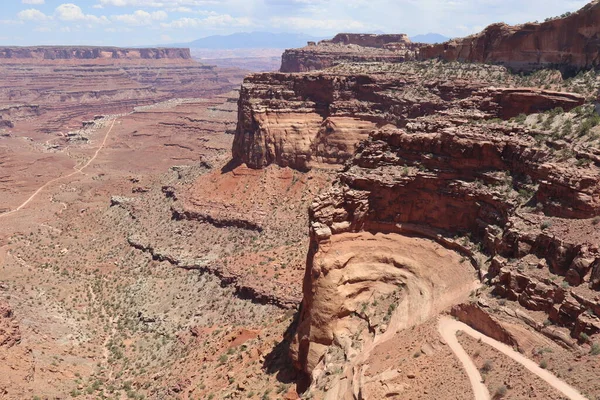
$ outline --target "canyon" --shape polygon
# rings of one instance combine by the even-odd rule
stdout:
[[[438,45],[412,44],[406,35],[344,34],[283,53],[280,72],[249,73],[226,64],[220,67],[197,63],[188,49],[130,49],[83,47],[0,48],[0,118],[0,398],[296,399],[409,399],[594,398],[600,396],[600,384],[593,378],[600,367],[600,120],[595,105],[600,83],[591,47],[598,4],[594,2],[572,15],[542,23],[509,28],[497,37],[487,33]],[[574,25],[588,27],[569,46],[548,36],[571,33]],[[541,58],[530,58],[525,30],[530,28]],[[556,46],[574,56],[566,60]]]
[[[570,47],[553,40],[549,31],[575,29],[581,20],[594,21],[598,4],[594,2],[573,15],[544,23],[535,37],[543,56],[534,61],[520,43],[502,39],[476,46],[467,40],[483,40],[494,26],[478,36],[434,46],[413,45],[398,38],[340,34],[336,38],[284,53],[280,73],[254,74],[245,79],[240,94],[237,129],[232,151],[235,163],[261,169],[275,165],[303,171],[338,170],[332,189],[319,196],[309,208],[310,239],[300,315],[289,354],[310,383],[306,393],[317,398],[376,398],[414,395],[414,385],[402,378],[404,359],[396,371],[378,369],[388,380],[366,370],[382,361],[372,357],[380,348],[387,348],[386,358],[402,356],[388,344],[402,346],[410,329],[426,329],[438,313],[462,302],[476,305],[472,312],[452,314],[495,337],[497,329],[509,333],[501,339],[538,358],[535,346],[551,341],[572,351],[570,361],[593,348],[599,329],[597,288],[599,189],[595,100],[598,87],[595,71],[566,80],[565,71],[593,67],[593,57],[584,53],[585,44]],[[411,55],[399,60],[367,58],[394,42]],[[446,50],[460,42],[475,55],[480,48],[498,57],[470,56]],[[544,51],[555,55],[554,45],[581,58],[543,58]],[[527,25],[511,28],[517,38],[527,37]],[[428,340],[422,351],[426,356],[440,351]],[[438,397],[430,381],[425,387],[426,398]],[[586,38],[594,38],[595,29],[588,29]],[[580,382],[579,390],[594,390]],[[538,36],[548,34],[548,45]],[[514,74],[525,69],[530,75]],[[504,46],[514,53],[502,52]]]

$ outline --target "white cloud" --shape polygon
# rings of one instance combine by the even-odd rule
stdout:
[[[28,9],[26,10],[20,11],[17,15],[18,19],[22,21],[43,21],[51,19],[52,18],[46,15],[42,12],[36,9]]]
[[[215,15],[204,18],[182,18],[166,23],[160,24],[164,28],[194,28],[211,29],[227,27],[245,27],[256,26],[250,19],[245,17],[237,18],[231,16],[227,14]]]
[[[23,5],[24,4],[35,5],[41,5],[45,4],[45,0],[22,0]]]
[[[168,19],[168,14],[162,10],[150,13],[142,10],[138,10],[131,14],[116,15],[111,17],[111,20],[124,23],[128,25],[138,26],[142,26],[151,25],[158,21],[163,21]]]
[[[103,16],[98,17],[94,15],[84,14],[81,8],[77,5],[70,3],[60,5],[56,8],[55,13],[56,18],[62,21],[72,22],[75,21],[95,23],[105,24],[110,22],[107,17]]]
[[[300,17],[274,17],[270,19],[270,25],[276,28],[280,28],[303,31],[316,30],[352,31],[358,31],[366,29],[376,29],[376,27],[368,27],[362,22],[349,19],[319,19]]]

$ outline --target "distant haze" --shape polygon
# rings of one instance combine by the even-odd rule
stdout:
[[[412,42],[423,43],[435,44],[436,43],[443,43],[449,40],[450,40],[450,38],[436,33],[430,33],[426,34],[417,35],[410,37],[410,38]]]
[[[237,49],[282,49],[304,47],[308,41],[318,41],[324,39],[323,37],[316,37],[300,33],[280,33],[258,32],[241,32],[228,35],[216,35],[207,37],[190,42],[173,44],[172,47],[188,47],[194,49],[212,49],[216,50]]]

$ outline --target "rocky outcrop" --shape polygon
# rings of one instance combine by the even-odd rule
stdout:
[[[176,267],[187,270],[197,270],[211,274],[215,276],[221,281],[222,285],[232,286],[235,290],[236,295],[243,299],[247,299],[260,304],[270,304],[280,308],[289,309],[295,308],[300,300],[291,293],[282,291],[278,293],[274,293],[270,288],[264,287],[260,287],[252,282],[248,282],[247,277],[228,268],[222,264],[209,259],[199,259],[182,257],[178,254],[172,253],[167,250],[160,249],[151,244],[148,239],[136,235],[128,237],[127,240],[130,246],[141,251],[148,253],[155,260],[163,262],[167,262]]]
[[[589,219],[600,213],[600,171],[594,164],[577,167],[558,157],[552,147],[539,141],[540,132],[515,124],[482,121],[505,118],[562,107],[566,111],[585,102],[581,95],[528,88],[498,88],[482,80],[423,79],[418,74],[381,72],[355,73],[338,69],[319,73],[250,75],[241,90],[238,126],[233,151],[237,160],[257,169],[273,163],[299,169],[346,163],[333,188],[315,201],[310,209],[311,239],[304,285],[303,305],[292,354],[298,368],[311,375],[322,373],[322,363],[340,349],[349,361],[380,335],[410,326],[448,306],[468,293],[476,271],[500,287],[476,254],[481,251],[515,261],[527,256],[537,256],[551,273],[570,277],[578,284],[588,281],[593,267],[586,260],[600,256],[591,236],[582,241],[546,231],[544,218],[567,222],[574,218]],[[594,332],[589,322],[579,322],[574,332]],[[563,326],[575,327],[577,318],[556,320]],[[386,304],[383,316],[375,310]]]
[[[351,34],[344,33],[336,35],[332,40],[324,40],[317,43],[311,43],[302,49],[287,49],[282,56],[281,72],[306,72],[328,68],[342,63],[357,62],[383,62],[398,63],[416,59],[417,50],[424,44],[411,42],[406,34],[389,34],[385,35],[365,34]]]
[[[436,58],[448,61],[455,61],[500,64],[517,71],[530,71],[541,68],[554,67],[568,72],[598,67],[600,63],[600,5],[599,1],[594,1],[578,11],[564,18],[550,20],[543,23],[528,23],[523,25],[511,26],[500,23],[491,25],[478,34],[444,43],[424,47],[420,49],[419,56],[421,60]]]
[[[5,302],[0,301],[0,348],[9,348],[20,342],[21,338],[20,330],[17,321],[15,320],[13,312],[10,306]]]
[[[519,81],[502,66],[445,64],[425,63],[341,65],[322,72],[257,74],[246,78],[240,94],[238,125],[233,147],[234,159],[256,169],[272,164],[304,170],[334,166],[341,169],[331,189],[317,198],[310,208],[310,244],[303,287],[303,302],[291,354],[297,368],[319,383],[329,367],[343,360],[349,388],[368,352],[401,330],[464,301],[471,292],[476,276],[493,287],[495,294],[517,301],[525,308],[546,312],[558,330],[534,321],[535,329],[572,347],[567,328],[573,336],[598,333],[600,320],[594,310],[598,305],[590,291],[600,283],[597,217],[600,213],[600,164],[594,151],[583,150],[588,144],[549,128],[539,129],[539,123],[551,115],[572,124],[576,115],[592,112],[589,105],[564,114],[585,103],[583,95],[516,86]],[[564,282],[551,285],[531,274],[519,274],[523,268],[534,268],[540,275],[559,277]],[[526,124],[523,115],[553,111],[536,117],[537,124]],[[514,343],[511,331],[494,332],[505,342]],[[483,320],[483,326],[491,332],[496,330],[495,320]],[[470,310],[456,310],[468,320]]]
[[[512,347],[518,346],[518,339],[508,330],[504,327],[502,323],[476,304],[469,303],[459,305],[452,308],[451,315],[480,332]]]
[[[339,176],[339,184],[318,199],[311,208],[311,247],[305,280],[303,308],[295,353],[300,367],[311,374],[333,339],[329,335],[329,343],[316,334],[325,320],[337,321],[341,318],[327,314],[329,319],[320,316],[327,308],[320,302],[333,299],[332,295],[322,296],[321,286],[332,280],[329,269],[340,270],[348,277],[347,261],[340,260],[350,253],[334,244],[358,232],[368,232],[373,235],[372,242],[378,242],[377,235],[407,234],[407,225],[422,225],[451,241],[451,237],[469,235],[491,253],[515,260],[535,253],[553,273],[568,275],[571,270],[581,272],[580,283],[589,276],[591,263],[579,261],[600,257],[592,237],[577,244],[546,233],[539,226],[540,217],[521,209],[521,201],[534,201],[549,214],[560,209],[561,218],[569,218],[575,214],[581,218],[589,218],[600,213],[600,172],[597,167],[585,172],[565,168],[552,163],[552,154],[536,147],[530,136],[512,129],[469,126],[437,128],[424,131],[416,124],[405,129],[391,128],[375,131],[368,140],[360,144],[351,162]],[[585,308],[577,302],[566,302],[563,290],[548,291],[519,280],[507,281],[512,272],[495,272],[491,268],[489,276],[499,276],[493,285],[509,288],[519,294],[513,295],[506,289],[498,294],[520,301],[527,308],[549,312],[558,305],[556,320],[560,325],[574,327],[574,334],[585,332],[595,333],[597,322],[579,321]],[[363,287],[360,297],[381,292],[373,282],[388,281],[380,271],[367,268],[369,277],[356,278],[352,283]],[[507,194],[496,179],[506,174],[513,176],[512,188],[538,187],[530,199],[520,200]],[[574,194],[552,199],[555,204],[544,203],[546,197],[540,192],[567,185]],[[332,263],[326,262],[333,249],[340,259]],[[345,286],[337,281],[334,285],[339,294]]]
[[[349,45],[350,44],[366,47],[375,48],[385,48],[391,45],[409,47],[412,43],[407,34],[364,34],[344,33],[340,33],[330,40],[324,40],[319,43],[322,44],[328,43]]]
[[[578,276],[577,285],[590,277],[591,261],[600,256],[592,236],[573,243],[556,233],[549,235],[541,225],[542,219],[536,212],[522,210],[523,202],[533,201],[548,216],[558,212],[557,220],[569,218],[590,218],[600,213],[600,170],[596,167],[579,171],[554,162],[551,152],[536,146],[532,137],[515,128],[483,126],[438,127],[422,130],[427,125],[411,124],[404,129],[388,128],[373,132],[368,140],[361,143],[351,161],[339,175],[339,184],[316,200],[310,211],[312,241],[305,281],[303,310],[298,336],[297,361],[306,372],[311,373],[324,353],[325,340],[313,336],[325,319],[320,317],[322,304],[320,286],[331,279],[327,268],[345,269],[346,261],[336,261],[330,268],[323,265],[333,248],[343,259],[348,253],[335,246],[335,242],[358,232],[370,232],[375,242],[378,234],[403,234],[419,232],[406,226],[421,225],[447,239],[443,242],[447,249],[453,237],[468,235],[490,253],[516,260],[533,254],[544,260],[544,267],[559,275],[568,276],[573,273]],[[509,295],[507,291],[498,292],[532,309],[549,311],[558,304],[559,310],[568,307],[561,290],[551,293],[524,283],[517,283],[516,292],[524,295]],[[594,324],[578,321],[584,307],[578,306],[577,311],[556,321],[562,325],[575,328],[574,335],[580,331],[595,332]],[[370,283],[384,279],[377,271],[371,271],[368,278],[356,278],[369,288],[362,290],[370,295],[378,289]],[[511,272],[495,272],[492,267],[489,277],[500,276],[491,283],[500,287],[514,287],[507,280]],[[547,202],[546,191],[556,192],[555,188],[568,186],[570,194]],[[531,198],[520,199],[508,191],[532,188]],[[507,189],[501,181],[508,175],[513,177]]]
[[[227,209],[226,207],[214,205],[208,207],[200,210],[195,207],[186,208],[186,205],[177,204],[172,207],[173,220],[192,220],[204,223],[208,223],[218,227],[231,227],[249,230],[259,232],[263,231],[262,223],[258,221],[259,217],[252,219],[246,214]]]
[[[43,46],[39,47],[0,47],[0,59],[11,60],[29,59],[42,60],[81,60],[104,59],[122,60],[157,59],[182,60],[191,60],[190,50],[186,48],[142,48],[138,49],[130,48],[104,47],[77,47],[55,46]]]
[[[406,126],[413,119],[442,113],[453,118],[473,118],[477,119],[510,118],[522,113],[536,112],[561,107],[568,110],[583,103],[584,98],[578,95],[525,88],[494,88],[482,81],[436,79],[424,81],[418,73],[403,72],[382,72],[375,69],[370,72],[319,72],[304,74],[291,74],[275,73],[251,75],[245,79],[240,93],[238,123],[232,151],[235,159],[253,168],[261,168],[271,164],[303,170],[342,164],[353,155],[359,142],[367,138],[372,130],[389,124],[400,127]]]

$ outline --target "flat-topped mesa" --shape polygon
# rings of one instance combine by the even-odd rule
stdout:
[[[557,68],[564,72],[570,73],[582,69],[596,68],[600,66],[600,2],[594,1],[577,12],[562,18],[554,19],[541,23],[531,23],[515,26],[511,26],[501,23],[491,25],[478,34],[440,44],[431,45],[421,48],[418,57],[422,60],[437,58],[448,61],[472,62],[504,65],[515,71],[526,72],[548,67]]]
[[[0,59],[19,60],[81,60],[104,59],[143,60],[152,59],[185,60],[191,60],[191,54],[189,49],[185,48],[128,48],[104,47],[38,46],[40,47],[0,47]]]
[[[344,62],[382,62],[397,63],[416,59],[416,51],[424,44],[418,43],[412,43],[406,34],[387,34],[383,35],[367,34],[358,34],[340,33],[330,40],[324,40],[317,43],[311,43],[302,49],[289,49],[284,52],[282,60],[281,72],[305,72],[324,69]]]
[[[364,47],[381,48],[387,48],[390,44],[399,45],[403,45],[408,48],[412,43],[407,34],[384,34],[380,35],[374,34],[364,34],[344,33],[340,33],[330,40],[324,40],[319,43],[321,44],[330,43],[347,45],[352,44]]]
[[[267,73],[250,75],[245,79],[240,92],[237,127],[232,150],[235,161],[258,169],[274,164],[303,171],[313,168],[338,167],[352,157],[359,142],[366,139],[372,130],[390,124],[401,128],[415,118],[443,114],[451,118],[506,119],[525,113],[539,112],[559,107],[568,110],[584,103],[584,98],[580,95],[525,88],[494,88],[477,78],[451,81],[442,78],[425,82],[419,74],[400,67],[397,71],[381,72],[375,64],[369,72],[361,64],[359,73],[344,69],[301,74]]]

